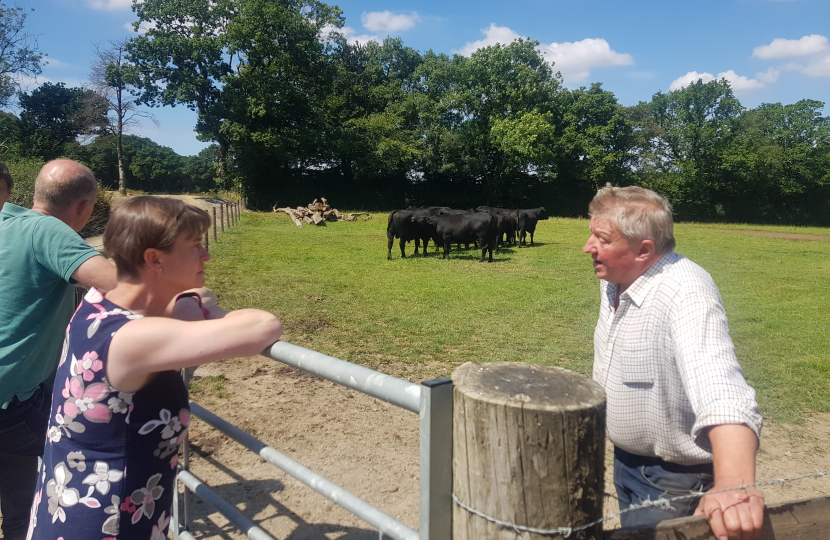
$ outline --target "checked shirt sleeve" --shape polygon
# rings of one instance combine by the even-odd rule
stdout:
[[[737,361],[722,300],[713,281],[709,278],[710,283],[703,283],[685,290],[678,299],[677,308],[674,312],[671,327],[677,365],[696,418],[690,435],[697,439],[705,428],[727,424],[744,424],[751,428],[759,439],[763,422],[755,397],[755,391],[745,381],[742,369]]]

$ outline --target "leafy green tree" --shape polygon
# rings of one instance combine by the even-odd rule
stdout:
[[[29,157],[36,157],[47,161],[63,155],[67,144],[74,142],[78,136],[95,134],[105,120],[99,107],[97,115],[88,113],[87,103],[95,98],[94,92],[80,88],[68,88],[62,83],[53,84],[47,82],[28,94],[19,94],[22,150]]]
[[[321,89],[319,82],[328,76],[322,53],[326,45],[317,38],[325,26],[342,26],[342,16],[339,9],[314,0],[218,0],[208,3],[197,0],[146,0],[133,5],[139,19],[134,26],[146,24],[149,28],[145,34],[131,40],[127,47],[129,58],[142,74],[142,102],[161,105],[185,105],[198,113],[196,129],[200,139],[218,143],[218,176],[224,179],[229,171],[257,184],[262,181],[258,173],[247,169],[254,164],[237,158],[233,171],[228,169],[228,156],[240,158],[250,152],[265,151],[275,170],[295,166],[304,146],[320,147],[321,141],[312,137],[310,126],[320,121],[313,114]]]
[[[700,80],[680,90],[667,93],[657,92],[650,103],[640,103],[631,117],[637,119],[638,156],[641,173],[640,182],[669,196],[680,219],[723,219],[723,209],[719,199],[729,196],[729,185],[722,170],[722,156],[734,139],[736,121],[743,109],[727,82],[723,80],[704,83]]]
[[[598,189],[606,184],[625,185],[632,183],[632,168],[634,164],[634,150],[637,141],[632,124],[628,120],[625,108],[619,105],[613,93],[602,89],[600,83],[593,83],[589,89],[584,87],[573,90],[564,90],[559,95],[563,115],[559,137],[555,144],[555,165],[552,170],[556,208],[569,215],[578,215],[584,213],[588,203]]]
[[[5,3],[0,3],[0,107],[4,108],[8,105],[10,100],[19,90],[18,77],[23,76],[33,77],[41,74],[41,64],[45,55],[41,54],[39,50],[36,37],[26,30],[26,22],[28,15],[25,9],[17,6],[9,7]]]
[[[744,112],[739,119],[736,130],[738,135],[724,155],[723,168],[731,184],[731,196],[721,201],[728,219],[735,221],[755,221],[797,223],[826,223],[830,221],[830,132],[830,118],[821,117],[822,101],[803,100],[791,105],[763,104],[755,109]]]

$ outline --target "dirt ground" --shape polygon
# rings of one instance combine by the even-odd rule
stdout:
[[[196,377],[225,374],[227,398],[204,392],[192,396],[198,403],[409,526],[418,528],[418,416],[409,412],[262,357],[254,357],[198,367]],[[191,471],[258,525],[280,540],[376,540],[379,534],[368,525],[197,419],[191,427]],[[813,416],[802,426],[780,425],[768,422],[764,429],[758,465],[758,481],[799,476],[819,471],[830,471],[830,414]],[[247,538],[217,512],[194,496],[191,505],[191,531],[196,538],[223,539]],[[816,479],[763,489],[768,504],[830,495],[830,481]],[[449,375],[450,368],[434,368],[432,373],[413,376],[396,365],[383,365],[381,371],[417,382],[423,379]],[[606,497],[605,512],[617,510],[613,497]],[[613,492],[609,466],[606,476],[606,492]],[[618,521],[609,521],[606,528],[618,527]],[[606,455],[606,465],[611,464],[611,454]]]

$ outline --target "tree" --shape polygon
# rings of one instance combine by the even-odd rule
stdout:
[[[198,113],[196,128],[200,140],[217,142],[218,146],[218,176],[225,180],[230,173],[261,188],[278,174],[307,161],[306,156],[315,153],[322,145],[319,108],[329,71],[323,53],[326,45],[319,40],[325,26],[342,26],[342,15],[339,9],[315,0],[218,0],[211,2],[196,0],[146,0],[133,5],[137,16],[136,28],[143,23],[150,26],[146,33],[131,40],[128,46],[129,57],[143,74],[141,101],[156,105],[184,105]],[[271,160],[270,174],[262,178],[263,159]],[[265,152],[254,161],[243,159],[250,153]],[[233,168],[229,168],[228,158],[237,158]]]
[[[39,52],[36,37],[25,30],[27,14],[23,7],[8,7],[0,2],[0,107],[5,108],[19,89],[18,77],[23,76],[35,77],[41,73],[41,63],[44,55]]]
[[[718,200],[729,196],[730,185],[723,173],[722,162],[723,154],[730,146],[734,138],[737,119],[743,109],[726,79],[704,83],[700,80],[680,90],[667,93],[657,92],[650,103],[640,103],[631,118],[637,117],[638,156],[641,173],[641,182],[667,196],[681,219],[723,219],[723,209]]]
[[[158,121],[148,112],[140,109],[137,99],[133,96],[137,91],[141,78],[137,68],[125,60],[125,50],[128,39],[110,41],[108,48],[101,48],[100,44],[95,46],[94,58],[91,64],[90,82],[98,96],[103,99],[89,101],[88,106],[93,112],[100,109],[102,102],[105,109],[106,121],[102,127],[102,132],[114,135],[118,163],[119,179],[118,187],[121,195],[127,195],[126,179],[123,155],[123,133],[129,127],[139,125],[141,118],[149,120],[158,126]]]
[[[61,156],[67,143],[74,142],[78,136],[93,134],[98,131],[105,120],[103,114],[95,115],[88,112],[87,103],[96,98],[94,92],[80,88],[68,88],[62,83],[45,83],[28,94],[19,94],[22,144],[19,149],[29,157],[36,157],[47,161]]]

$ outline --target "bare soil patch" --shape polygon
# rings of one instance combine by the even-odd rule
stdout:
[[[226,399],[204,393],[194,394],[191,398],[220,416],[411,527],[418,529],[419,421],[417,415],[262,357],[252,357],[203,366],[196,370],[196,376],[226,375]],[[191,471],[275,538],[291,540],[375,540],[378,533],[371,527],[196,418],[191,428]],[[758,479],[763,481],[830,470],[830,414],[815,415],[799,426],[769,423],[765,426],[758,461]],[[191,503],[191,531],[196,538],[241,540],[247,538],[204,502]],[[768,504],[830,495],[830,483],[826,480],[808,480],[763,489]],[[453,367],[436,363],[425,366],[383,363],[378,370],[416,382],[450,374]],[[606,492],[613,493],[610,447],[606,457]],[[617,511],[614,498],[606,496],[605,512]],[[618,521],[608,521],[607,528],[618,526]]]
[[[781,233],[769,231],[755,230],[716,229],[705,229],[699,228],[694,230],[727,233],[738,233],[761,237],[787,239],[801,241],[816,241],[825,242],[830,241],[830,236],[811,235],[791,233]]]

